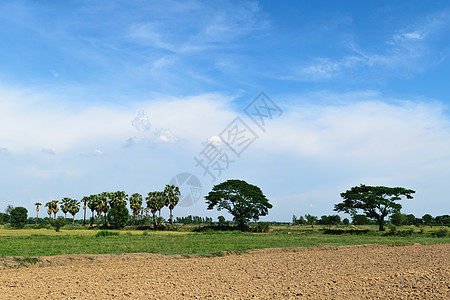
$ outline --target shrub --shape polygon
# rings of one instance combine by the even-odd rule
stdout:
[[[22,207],[15,207],[17,208],[12,209],[10,213],[10,223],[13,228],[21,229],[22,228],[25,226],[27,219],[27,214],[28,212],[26,208]]]
[[[256,225],[255,230],[257,232],[268,232],[270,228],[270,224],[266,222],[260,222]]]
[[[448,230],[445,228],[441,228],[443,229],[440,229],[432,233],[433,236],[440,237],[446,237],[448,233]]]
[[[119,232],[110,231],[104,230],[100,230],[102,231],[97,232],[96,237],[114,236],[118,236],[119,234]]]
[[[402,230],[397,232],[397,235],[404,237],[413,235],[414,233],[414,229],[411,228],[407,230]]]
[[[59,232],[61,227],[62,227],[66,224],[66,220],[62,217],[58,217],[57,219],[50,219],[49,221],[51,226],[55,227],[55,231],[58,232]]]

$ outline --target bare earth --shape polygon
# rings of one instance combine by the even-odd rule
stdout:
[[[185,258],[146,254],[110,255],[95,256],[85,255],[76,255],[51,257],[42,257],[42,264],[29,267],[13,267],[6,257],[0,260],[0,299],[204,299],[283,299],[308,298],[359,299],[363,298],[398,299],[450,299],[450,243],[437,245],[416,245],[396,247],[386,246],[362,246],[256,250],[246,254],[207,258],[203,257]]]

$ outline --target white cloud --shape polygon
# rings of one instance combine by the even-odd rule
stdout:
[[[385,42],[386,48],[378,53],[371,53],[362,49],[351,42],[348,47],[354,52],[339,59],[332,59],[324,57],[315,58],[311,63],[304,64],[292,69],[291,74],[281,77],[284,79],[302,81],[317,81],[324,80],[350,74],[356,70],[360,71],[359,74],[365,69],[380,68],[374,70],[389,70],[391,75],[398,75],[405,77],[421,72],[429,65],[440,59],[440,53],[434,58],[431,57],[432,53],[429,48],[427,42],[427,38],[432,35],[438,35],[448,26],[450,19],[447,14],[431,17],[420,24],[415,25],[413,29],[409,28],[401,30],[393,34],[390,39]]]
[[[96,150],[89,152],[81,152],[80,154],[81,156],[90,157],[97,157],[104,156],[104,155],[103,151],[96,149]]]

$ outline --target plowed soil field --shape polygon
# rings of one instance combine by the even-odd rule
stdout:
[[[399,247],[370,245],[362,246],[256,250],[248,253],[209,257],[193,257],[189,258],[148,254],[104,255],[81,255],[46,257],[40,257],[41,262],[33,266],[15,266],[12,260],[6,258],[0,259],[0,299],[225,299],[295,299],[299,298],[328,299],[360,299],[364,298],[395,299],[450,299],[450,244],[426,245],[397,246]]]

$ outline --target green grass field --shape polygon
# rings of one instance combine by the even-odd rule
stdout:
[[[356,229],[345,229],[339,228],[327,233],[324,229],[316,228],[278,226],[270,233],[255,233],[234,231],[230,232],[210,232],[200,233],[185,231],[145,231],[119,231],[120,235],[96,237],[97,230],[62,230],[58,232],[51,230],[14,230],[0,229],[0,256],[41,256],[67,254],[79,254],[146,253],[175,254],[187,255],[194,254],[208,255],[220,251],[245,251],[251,249],[293,247],[313,247],[327,245],[334,246],[368,244],[378,244],[401,245],[415,243],[429,244],[450,242],[450,236],[436,237],[431,234],[439,229],[433,228],[428,228],[420,232],[418,228],[413,228],[414,234],[406,236],[386,236],[370,227],[360,227]]]

